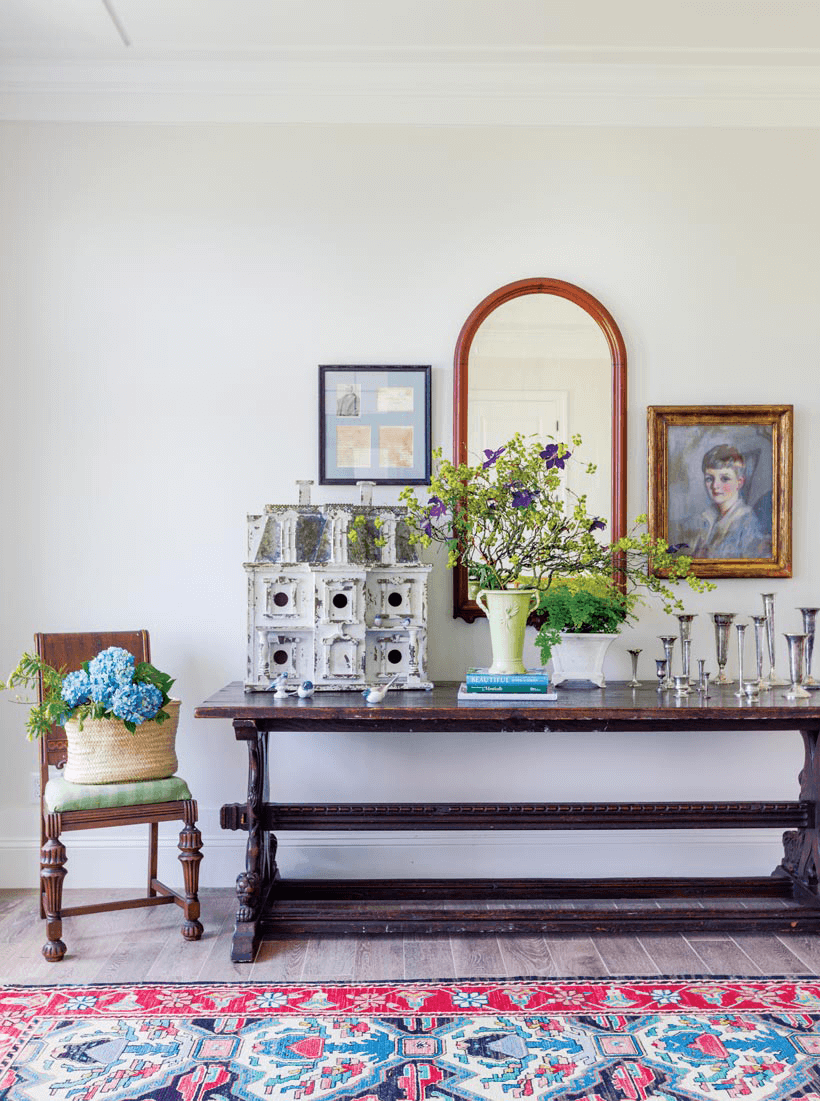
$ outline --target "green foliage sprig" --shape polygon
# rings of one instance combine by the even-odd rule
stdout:
[[[66,678],[78,677],[79,671],[70,674],[64,669],[55,669],[37,655],[25,652],[5,682],[0,682],[0,691],[21,687],[35,693],[41,685],[41,702],[16,696],[15,701],[29,706],[26,729],[29,740],[45,736],[54,725],[63,726],[70,719],[76,719],[81,730],[86,719],[120,718],[132,734],[143,721],[165,722],[171,716],[163,709],[170,700],[169,692],[175,680],[148,662],[130,663],[125,673],[116,678],[110,663],[107,667],[108,676],[105,681],[97,680],[98,699],[89,698],[75,687],[67,691]],[[130,689],[130,695],[116,697],[116,689],[124,687]],[[85,661],[80,668],[87,678],[91,663]],[[130,686],[150,685],[148,692]],[[98,655],[98,660],[110,651]]]

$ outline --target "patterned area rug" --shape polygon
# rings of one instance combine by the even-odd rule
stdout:
[[[623,1099],[820,1099],[820,980],[613,980],[606,981],[480,980],[457,983],[156,985],[63,987],[0,987],[0,1098],[69,1101],[226,1101],[231,1098],[252,1099],[395,1101],[496,1101],[521,1098],[604,1101]]]

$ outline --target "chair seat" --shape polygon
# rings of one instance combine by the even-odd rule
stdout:
[[[89,810],[131,806],[193,799],[187,784],[181,777],[173,776],[164,779],[126,783],[98,784],[77,784],[69,782],[61,777],[50,779],[46,785],[43,795],[45,807],[49,813],[79,810]]]

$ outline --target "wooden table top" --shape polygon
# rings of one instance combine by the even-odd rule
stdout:
[[[382,704],[366,704],[360,692],[318,692],[304,701],[294,694],[285,699],[274,699],[271,692],[246,691],[238,680],[222,688],[194,710],[197,718],[252,720],[265,729],[292,730],[347,729],[352,730],[520,730],[751,729],[788,730],[820,728],[820,693],[813,693],[808,699],[786,700],[786,686],[762,693],[757,701],[738,700],[734,695],[737,685],[710,686],[708,700],[695,693],[679,700],[672,691],[659,692],[652,684],[633,689],[624,682],[610,682],[605,689],[561,686],[556,701],[538,699],[512,702],[494,699],[458,700],[456,683],[439,683],[431,691],[415,690],[390,691]]]

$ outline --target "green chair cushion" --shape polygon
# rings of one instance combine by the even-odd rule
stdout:
[[[139,805],[192,799],[191,793],[185,781],[177,775],[163,779],[125,783],[97,784],[74,784],[61,777],[50,779],[47,783],[44,794],[44,803],[48,812],[53,813],[74,810],[88,810]]]

